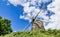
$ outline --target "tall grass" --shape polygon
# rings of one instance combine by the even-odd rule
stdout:
[[[60,37],[60,30],[49,30],[43,31],[45,30],[36,30],[34,31],[30,31],[26,32],[26,31],[17,32],[13,32],[13,33],[2,36],[0,36],[1,37]]]

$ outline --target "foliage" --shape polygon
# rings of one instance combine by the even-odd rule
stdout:
[[[2,19],[1,15],[0,18],[0,35],[4,35],[12,32],[11,26],[10,22],[11,24],[11,21],[7,19]]]
[[[1,37],[60,37],[60,30],[45,30],[47,31],[41,30],[34,30],[36,31],[31,31],[25,32],[27,31],[18,32],[14,32],[10,34],[8,34],[4,36],[0,36]]]

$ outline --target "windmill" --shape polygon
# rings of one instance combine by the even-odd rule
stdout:
[[[37,18],[37,16],[41,13],[41,9],[36,15],[33,19],[32,17],[32,21],[23,29],[26,30],[32,23],[32,29],[30,30],[41,30],[39,29],[45,30],[43,23],[46,21],[39,21]],[[27,16],[27,17],[31,18],[28,16]]]

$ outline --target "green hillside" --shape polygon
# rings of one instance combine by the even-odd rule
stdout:
[[[14,32],[10,34],[7,34],[3,36],[1,35],[0,37],[60,37],[60,30],[45,30],[47,31],[41,30],[35,30],[37,31],[33,31],[25,32],[26,31],[18,32]]]

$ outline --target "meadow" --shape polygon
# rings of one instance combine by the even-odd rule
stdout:
[[[5,36],[1,35],[0,37],[60,37],[60,30],[35,30],[31,31],[25,31],[13,32],[9,34],[3,35]]]

